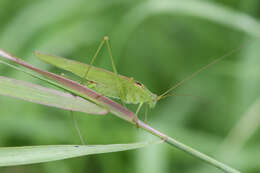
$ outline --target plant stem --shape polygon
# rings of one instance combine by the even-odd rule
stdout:
[[[138,126],[143,129],[152,134],[159,137],[167,143],[171,145],[172,146],[174,146],[179,149],[207,163],[212,165],[221,170],[222,170],[227,173],[239,173],[241,172],[237,170],[233,168],[232,168],[225,164],[218,161],[213,158],[194,149],[172,138],[154,129],[150,126],[139,120],[138,121]]]

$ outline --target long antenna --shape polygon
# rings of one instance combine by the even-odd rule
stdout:
[[[169,89],[159,96],[157,97],[157,101],[161,99],[167,94],[171,91],[175,89],[181,85],[185,82],[191,79],[195,76],[199,74],[201,72],[205,70],[211,66],[222,60],[227,57],[228,57],[233,54],[240,50],[241,49],[246,45],[244,43],[243,45],[237,48],[232,50],[231,52],[227,53],[219,58],[216,59],[208,64],[204,66],[198,70],[194,72],[190,75],[185,78]]]
[[[171,96],[185,96],[197,98],[204,99],[202,98],[206,99],[205,98],[200,96],[189,94],[178,94],[175,93],[171,94],[164,95],[159,99],[163,99]]]

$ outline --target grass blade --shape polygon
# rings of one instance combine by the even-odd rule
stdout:
[[[0,77],[0,94],[13,97],[32,102],[45,105],[59,108],[67,110],[77,111],[86,113],[95,114],[106,114],[107,112],[106,110],[100,107],[95,104],[88,101],[80,97],[71,94],[48,88],[43,87],[39,85],[34,84],[1,76]]]
[[[76,157],[89,155],[94,154],[109,153],[129,150],[136,149],[148,146],[152,144],[159,143],[160,141],[156,142],[145,142],[126,144],[120,144],[98,145],[55,145],[37,146],[15,147],[6,147],[0,148],[0,166],[9,166],[29,164],[47,162],[51,161],[60,160]]]

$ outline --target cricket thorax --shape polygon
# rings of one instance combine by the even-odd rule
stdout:
[[[125,102],[128,103],[136,104],[143,103],[148,103],[150,108],[153,108],[155,105],[157,100],[156,99],[157,96],[150,91],[141,83],[134,80],[133,81],[125,85],[124,86],[126,92],[125,98]]]

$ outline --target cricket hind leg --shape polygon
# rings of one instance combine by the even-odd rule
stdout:
[[[127,99],[126,98],[125,99],[126,95],[123,88],[122,81],[121,83],[120,78],[118,74],[114,60],[112,53],[112,50],[111,45],[109,41],[109,37],[107,35],[106,37],[105,35],[104,40],[106,43],[106,44],[108,51],[109,55],[113,70],[115,75],[117,87],[119,91],[119,96],[120,98],[123,102]]]
[[[96,59],[101,50],[104,45],[105,41],[105,39],[103,39],[99,45],[98,48],[95,53],[91,60],[91,61],[88,68],[87,69],[84,75],[81,80],[80,84],[85,84],[87,81],[88,83],[87,76],[90,70],[94,63],[94,62]]]
[[[81,134],[81,132],[77,121],[73,111],[70,111],[70,113],[72,117],[74,126],[76,130],[79,137],[80,137],[80,142],[81,140],[82,145],[86,145],[84,140]]]
[[[115,74],[116,81],[117,87],[119,91],[119,95],[120,99],[124,102],[125,98],[125,94],[123,89],[122,86],[122,82],[121,84],[120,80],[116,67],[112,53],[112,49],[110,44],[109,41],[109,37],[107,36],[105,36],[99,45],[99,46],[96,52],[91,60],[90,65],[87,69],[82,79],[81,84],[85,84],[83,83],[87,82],[87,76],[90,70],[93,65],[93,64],[99,53],[104,45],[105,44],[106,44],[108,51],[109,55],[113,70]]]

